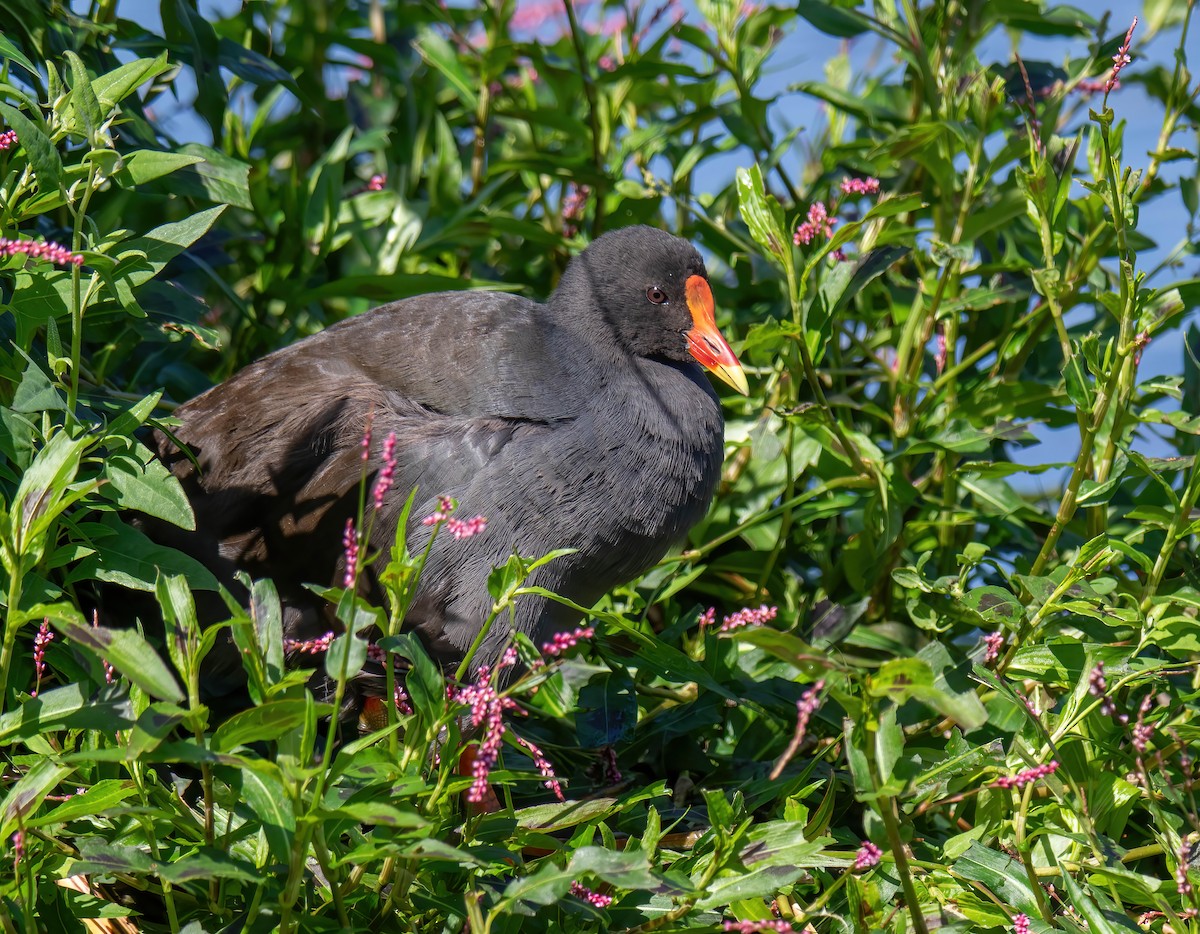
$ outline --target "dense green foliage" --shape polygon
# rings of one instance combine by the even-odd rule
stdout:
[[[71,930],[79,918],[132,914],[142,930],[703,931],[779,916],[794,931],[1200,930],[1200,818],[1195,797],[1200,590],[1195,518],[1200,486],[1200,336],[1187,324],[1200,302],[1200,280],[1172,281],[1195,247],[1173,243],[1155,276],[1139,259],[1164,233],[1154,213],[1170,203],[1196,228],[1199,89],[1187,66],[1191,2],[1148,2],[1118,88],[1105,90],[1129,25],[1039,0],[737,2],[410,4],[258,0],[212,22],[189,0],[162,0],[160,32],[130,21],[119,0],[93,0],[85,18],[58,0],[0,0],[0,244],[0,321],[0,756],[0,908],[6,931]],[[244,651],[256,706],[221,723],[202,705],[198,665],[213,634],[198,631],[191,592],[214,585],[208,571],[152,543],[126,521],[130,508],[188,526],[188,501],[143,444],[141,428],[262,354],[387,299],[447,288],[494,287],[547,295],[571,255],[603,230],[638,222],[664,226],[698,244],[708,259],[723,328],[751,371],[751,397],[728,397],[724,486],[686,551],[601,602],[592,638],[514,683],[493,814],[463,806],[470,779],[456,773],[464,706],[403,627],[403,608],[422,561],[399,544],[386,563],[392,599],[380,608],[330,590],[348,627],[324,662],[341,685],[366,659],[365,629],[379,626],[381,649],[409,660],[408,705],[341,743],[301,673],[286,671],[277,597],[265,580],[229,622]],[[799,30],[879,44],[879,64],[847,51],[791,91],[826,102],[826,122],[801,134],[780,131],[778,39]],[[88,594],[101,580],[154,594],[172,636],[89,615]],[[981,59],[1003,32],[1059,37],[1061,62]],[[1136,91],[1162,115],[1158,139],[1128,140],[1121,112]],[[494,574],[495,614],[520,598],[531,555]],[[518,735],[550,759],[568,800],[557,801]],[[1138,375],[1147,342],[1169,345],[1167,375]],[[767,604],[776,616],[724,631],[715,619]],[[171,138],[186,119],[212,146]]]

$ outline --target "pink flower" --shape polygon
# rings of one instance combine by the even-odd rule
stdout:
[[[44,659],[45,655],[45,648],[54,638],[54,633],[50,627],[48,618],[44,618],[35,636],[33,658],[35,666],[36,680],[35,688],[31,693],[31,697],[37,697],[45,667]]]
[[[776,932],[792,932],[795,928],[788,922],[781,919],[773,919],[762,921],[723,921],[723,928],[724,932],[736,932],[736,934],[759,934],[759,932],[768,932],[772,934]]]
[[[373,491],[374,506],[377,511],[382,508],[386,494],[393,484],[397,465],[396,452],[396,435],[394,431],[389,433],[384,443],[382,454],[383,465],[377,476]]]
[[[1048,763],[1026,770],[1010,776],[1002,776],[991,783],[991,787],[1008,789],[1022,787],[1055,772],[1059,766],[1058,761],[1053,760]]]
[[[402,714],[406,715],[410,715],[414,713],[410,700],[403,686],[397,683],[394,690],[394,701],[398,711]]]
[[[1112,717],[1123,723],[1128,723],[1128,716],[1119,714],[1116,706],[1108,691],[1104,670],[1104,662],[1098,662],[1089,675],[1089,694],[1101,699],[1100,711],[1103,715]]]
[[[1181,847],[1179,853],[1179,860],[1175,873],[1177,884],[1177,893],[1185,897],[1191,895],[1193,891],[1193,887],[1188,878],[1188,847],[1185,842]]]
[[[1129,53],[1133,34],[1139,19],[1135,15],[1127,33],[1123,44],[1112,58],[1114,64],[1109,77],[1105,84],[1105,90],[1106,94],[1118,86],[1118,75],[1125,66],[1131,63],[1131,57]]]
[[[33,259],[44,259],[59,265],[83,265],[84,259],[82,255],[72,253],[69,249],[53,242],[18,241],[0,237],[0,257],[10,257],[19,254],[24,254]]]
[[[0,151],[7,150],[17,145],[19,141],[16,132],[10,129],[0,133]]]
[[[457,540],[465,539],[481,533],[486,529],[487,519],[480,514],[466,521],[453,518],[446,519],[446,529]]]
[[[1136,722],[1132,732],[1132,745],[1139,754],[1143,754],[1154,734],[1154,726],[1145,722],[1145,716],[1152,705],[1154,698],[1153,694],[1147,694],[1140,705]]]
[[[798,227],[794,235],[794,244],[799,245],[807,245],[815,238],[818,233],[822,233],[828,239],[833,237],[833,228],[838,222],[836,218],[831,218],[824,203],[819,201],[812,204],[807,213],[807,220]]]
[[[361,460],[365,463],[369,460],[372,437],[372,430],[373,412],[372,415],[368,416],[368,420],[361,444]]]
[[[557,779],[553,766],[538,747],[530,741],[515,735],[516,743],[527,751],[543,777],[547,779],[544,783],[545,787],[553,792],[559,801],[565,800],[560,783]]]
[[[24,860],[25,856],[25,835],[23,829],[19,828],[13,835],[11,839],[14,863],[14,872]]]
[[[543,644],[542,653],[549,657],[558,657],[581,641],[593,638],[595,631],[593,627],[578,627],[574,631],[556,633],[550,641]]]
[[[699,630],[703,631],[706,627],[714,625],[715,621],[715,607],[710,607],[703,613],[702,613],[698,621]]]
[[[985,664],[992,662],[998,659],[1001,651],[1004,647],[1005,639],[1002,632],[998,631],[984,635],[983,641],[986,649],[985,660]]]
[[[387,181],[387,176],[384,174],[373,174],[367,184],[366,191],[382,191]]]
[[[727,632],[747,626],[756,625],[761,625],[775,618],[777,614],[777,607],[769,606],[764,604],[757,609],[745,608],[725,617],[719,630],[721,632]]]
[[[570,894],[599,908],[606,908],[614,901],[612,896],[600,894],[584,886],[577,881],[572,881],[570,889]]]
[[[1014,923],[1013,928],[1014,934],[1030,934],[1030,919],[1026,914],[1020,913],[1014,917]]]
[[[841,191],[846,194],[854,194],[867,195],[879,193],[880,183],[878,179],[873,177],[869,177],[865,179],[860,179],[847,177],[842,179],[840,186]]]
[[[616,750],[612,745],[606,745],[599,750],[600,765],[600,774],[602,783],[610,785],[619,783],[623,780],[623,776],[618,766]]]
[[[456,506],[455,501],[449,497],[445,496],[438,496],[437,507],[435,511],[422,519],[422,525],[429,526],[437,525],[445,521],[451,514]]]
[[[856,872],[876,866],[880,862],[882,855],[881,849],[876,845],[870,841],[864,841],[857,852],[853,868]]]
[[[327,651],[334,638],[334,634],[332,631],[316,639],[308,640],[284,639],[284,645],[285,651],[315,655]]]
[[[455,700],[470,707],[470,719],[473,727],[484,726],[483,736],[472,765],[473,782],[467,794],[467,802],[478,803],[484,800],[488,790],[488,777],[497,760],[505,729],[503,718],[504,711],[516,707],[515,701],[500,695],[490,681],[490,670],[488,666],[480,666],[475,684],[462,687],[457,693]]]
[[[343,536],[343,543],[345,559],[345,566],[343,582],[346,588],[351,588],[355,586],[358,568],[359,550],[359,541],[354,525],[354,520],[351,518],[347,520]]]

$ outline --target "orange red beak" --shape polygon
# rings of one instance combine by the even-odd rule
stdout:
[[[686,282],[686,300],[694,325],[686,334],[689,351],[698,362],[724,382],[743,395],[748,395],[748,385],[742,366],[715,324],[715,302],[708,282],[701,275],[691,275]]]

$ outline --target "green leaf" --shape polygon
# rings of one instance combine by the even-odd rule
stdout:
[[[214,733],[211,742],[211,748],[219,752],[230,752],[240,745],[273,740],[302,726],[307,716],[305,699],[283,699],[271,701],[235,714],[221,724]]]
[[[0,101],[0,116],[9,127],[16,132],[21,146],[25,151],[33,168],[38,184],[38,190],[41,195],[56,194],[61,191],[61,179],[63,167],[56,148],[40,127],[15,108]]]
[[[143,533],[113,516],[105,516],[103,523],[86,526],[93,534],[98,552],[81,562],[68,577],[68,581],[95,579],[142,591],[153,592],[158,574],[183,574],[194,589],[217,590],[218,584],[211,571],[190,556],[171,548],[156,544]]]
[[[138,442],[127,452],[112,453],[105,459],[103,475],[110,483],[103,489],[117,505],[153,516],[188,530],[197,528],[191,505],[178,480],[150,450]]]
[[[0,740],[27,739],[39,734],[65,729],[90,729],[100,731],[110,735],[133,725],[134,719],[129,697],[116,685],[103,685],[98,692],[88,694],[82,683],[76,682],[43,692],[22,702],[19,706],[0,717]]]
[[[158,275],[166,264],[202,237],[225,210],[223,204],[190,216],[183,220],[164,224],[153,229],[141,237],[124,242],[121,247],[116,275],[123,278],[132,288],[141,285]]]
[[[134,630],[116,630],[65,620],[53,620],[54,627],[74,644],[91,652],[97,657],[110,663],[135,684],[153,697],[178,702],[184,701],[184,695],[170,670],[149,644]]]
[[[965,853],[952,864],[955,874],[969,880],[981,883],[1004,904],[1033,917],[1040,917],[1037,900],[1027,880],[1022,866],[1016,859],[972,841]]]
[[[739,168],[736,174],[736,180],[739,208],[742,217],[755,241],[765,250],[766,254],[781,264],[789,264],[791,257],[791,245],[787,232],[782,208],[774,197],[766,193],[760,167],[756,164],[749,169]]]
[[[0,808],[0,838],[8,842],[19,825],[41,805],[46,796],[76,770],[72,767],[65,765],[51,754],[36,759],[11,787]]]
[[[124,64],[111,71],[97,77],[90,84],[95,98],[109,110],[118,104],[145,83],[168,71],[172,67],[168,60],[168,55],[166,51],[154,58],[141,58]]]
[[[291,843],[296,827],[291,801],[285,792],[282,774],[276,763],[257,760],[241,773],[243,797],[260,821],[272,858],[279,863],[287,864],[291,851]]]
[[[162,152],[151,150],[137,150],[125,156],[121,170],[114,177],[121,186],[133,188],[153,180],[170,174],[184,167],[195,165],[203,161],[201,156]]]
[[[38,827],[64,823],[82,818],[92,818],[138,794],[138,786],[132,780],[102,779],[80,794],[75,795],[45,814],[30,818],[26,822],[26,826]]]

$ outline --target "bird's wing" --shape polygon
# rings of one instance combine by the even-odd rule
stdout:
[[[418,485],[429,497],[465,484],[514,437],[575,416],[588,394],[573,391],[579,380],[544,307],[518,297],[495,293],[439,293],[398,302],[346,321],[264,358],[176,411],[180,424],[172,435],[188,449],[183,451],[164,433],[157,437],[160,456],[183,482],[197,514],[198,532],[174,542],[230,576],[234,566],[274,576],[326,568],[315,580],[328,579],[328,549],[339,550],[346,509],[364,476],[361,442],[369,423],[375,437],[370,468],[375,469],[382,438],[394,431],[397,436],[396,490],[405,492]],[[312,536],[320,552],[310,551],[312,568],[279,568],[272,559],[283,539]]]

